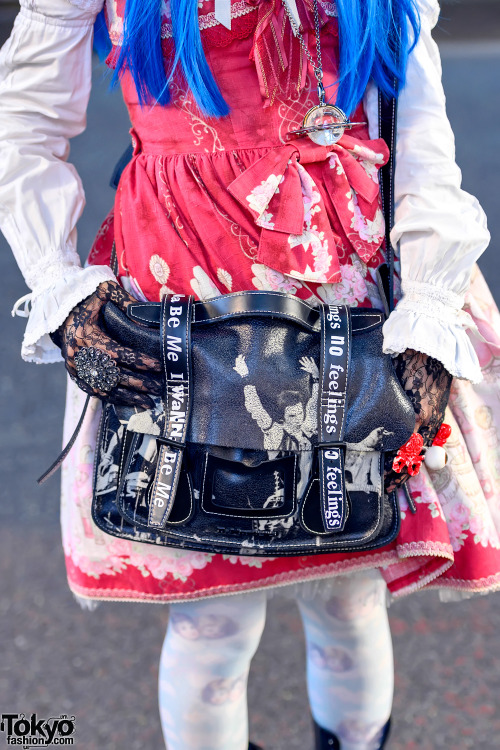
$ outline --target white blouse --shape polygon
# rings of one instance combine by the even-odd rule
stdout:
[[[92,27],[103,0],[23,0],[11,36],[0,52],[0,226],[12,248],[31,293],[18,302],[31,307],[21,352],[24,359],[40,363],[58,361],[62,357],[48,335],[59,327],[75,305],[95,290],[102,281],[115,278],[108,266],[81,267],[76,251],[76,225],[84,206],[84,191],[74,167],[67,162],[69,139],[84,131],[91,80]],[[422,34],[409,59],[407,84],[400,96],[397,137],[395,188],[396,211],[392,240],[400,249],[403,297],[384,325],[384,350],[392,355],[411,348],[436,357],[454,376],[477,382],[482,378],[478,361],[465,329],[472,323],[462,308],[473,265],[490,242],[485,216],[477,201],[461,189],[461,173],[455,162],[454,137],[446,115],[439,54],[431,33],[439,14],[438,0],[419,0],[422,17]],[[371,85],[364,100],[372,137],[378,137],[378,115],[377,90]]]

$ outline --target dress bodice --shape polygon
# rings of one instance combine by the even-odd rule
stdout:
[[[214,0],[202,0],[199,4],[199,21],[201,37],[208,62],[218,86],[230,108],[230,114],[225,118],[211,119],[201,114],[182,76],[177,75],[170,87],[171,106],[150,108],[140,107],[131,76],[125,75],[123,81],[124,96],[134,128],[146,151],[167,153],[210,152],[242,148],[271,147],[285,143],[287,131],[300,126],[306,112],[318,102],[315,78],[278,0],[237,0],[231,3],[231,30],[227,29],[214,16]],[[334,6],[330,1],[320,4],[322,26],[321,43],[325,74],[324,82],[328,94],[334,92],[337,69],[337,26]],[[108,62],[113,66],[119,48],[123,26],[123,0],[108,0],[106,8],[110,33],[114,48]],[[316,53],[311,11],[304,0],[297,0],[304,36],[315,58]],[[163,47],[166,59],[173,53],[172,29],[169,21],[168,6],[164,6],[162,28]],[[356,134],[362,138],[368,138],[365,127]]]
[[[270,269],[284,278],[282,288],[310,298],[310,284],[342,284],[341,264],[356,253],[363,275],[367,275],[367,262],[378,263],[385,229],[379,199],[378,170],[389,156],[383,140],[370,141],[367,124],[357,126],[332,146],[318,146],[306,137],[287,141],[288,130],[299,128],[307,111],[319,102],[314,72],[285,14],[281,0],[237,0],[231,3],[231,30],[215,19],[214,0],[199,2],[199,26],[208,63],[230,110],[226,117],[208,118],[200,111],[182,75],[177,73],[170,85],[170,102],[166,105],[140,106],[131,74],[122,75],[122,89],[131,119],[134,159],[122,176],[115,215],[118,255],[145,295],[155,298],[162,290],[149,279],[151,250],[167,264],[169,283],[160,286],[182,292],[188,285],[199,290],[194,269],[201,268],[211,279],[207,288],[214,294],[230,289],[219,281],[231,277],[231,291],[253,288],[259,268]],[[321,45],[326,92],[334,99],[337,76],[338,38],[334,4],[320,1]],[[114,48],[108,60],[112,66],[119,52],[122,30],[123,0],[107,0],[107,19]],[[316,53],[313,15],[309,0],[296,0],[303,36],[314,60]],[[163,48],[167,67],[174,51],[168,6],[164,6],[162,26]],[[365,120],[362,103],[352,117],[361,122]],[[348,295],[351,303],[361,302],[358,283],[358,296]],[[140,261],[137,247],[144,246],[144,255]]]

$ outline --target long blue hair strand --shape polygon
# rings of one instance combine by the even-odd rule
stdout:
[[[146,105],[157,102],[162,105],[169,103],[169,85],[177,68],[181,70],[201,111],[209,117],[222,117],[228,114],[229,108],[215,81],[206,59],[202,44],[198,20],[198,0],[171,0],[171,19],[175,55],[165,66],[161,38],[161,0],[126,0],[122,43],[113,79],[115,83],[126,69],[131,73],[137,90],[140,103]],[[395,94],[395,81],[399,89],[404,87],[408,57],[420,34],[420,20],[416,0],[336,0],[339,28],[340,52],[336,102],[350,117],[363,95],[371,79],[387,97]],[[109,51],[109,38],[104,28],[103,17],[101,13],[96,22],[94,44],[101,57]]]

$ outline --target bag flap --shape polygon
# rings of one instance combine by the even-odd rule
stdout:
[[[219,321],[219,326],[201,325],[192,330],[193,403],[187,438],[189,442],[231,448],[273,451],[308,451],[317,444],[320,337],[319,333],[306,331],[289,321],[266,318],[254,319],[252,326],[243,317]],[[382,314],[370,312],[352,316],[360,325],[353,337],[348,396],[345,440],[352,449],[385,451],[396,450],[408,440],[415,427],[415,414],[395,375],[390,357],[382,353],[382,327],[371,322],[373,316],[381,323]],[[129,429],[153,435],[161,433],[164,417],[162,401],[158,399],[156,409],[136,414],[129,423]]]

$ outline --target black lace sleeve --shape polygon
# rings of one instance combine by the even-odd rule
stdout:
[[[444,419],[445,412],[449,399],[452,377],[442,364],[437,360],[424,354],[409,349],[395,359],[395,367],[397,375],[415,410],[417,421],[416,431],[422,435],[426,447],[431,445]],[[400,475],[392,471],[392,456],[387,456],[385,470],[385,485],[387,491],[391,491],[408,480],[409,476],[405,469]]]
[[[148,394],[160,396],[162,387],[160,362],[145,354],[122,345],[111,338],[105,328],[101,312],[106,302],[111,301],[124,311],[135,300],[117,282],[109,281],[100,284],[96,291],[73,309],[64,323],[51,337],[55,344],[60,347],[68,373],[81,389],[99,398],[105,398],[115,403],[147,408],[151,408],[153,403]],[[77,354],[87,347],[91,347],[109,355],[118,368],[118,384],[108,393],[91,386],[78,376],[74,360]]]

